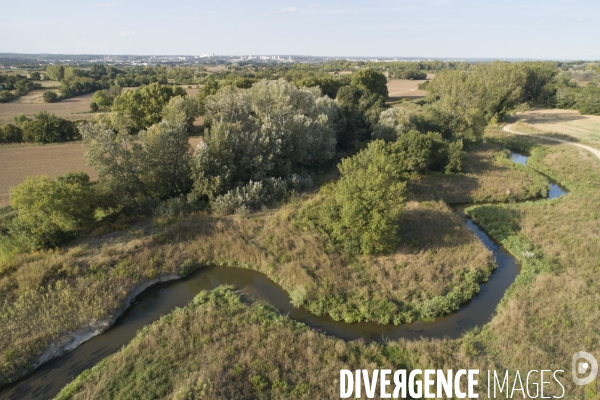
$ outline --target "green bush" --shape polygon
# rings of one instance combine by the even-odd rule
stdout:
[[[6,90],[2,90],[1,92],[0,90],[0,103],[5,103],[10,101],[14,99],[15,97],[10,91]]]
[[[49,103],[51,103],[57,100],[58,96],[55,92],[51,91],[45,91],[43,94],[43,98],[44,102]]]
[[[23,133],[21,129],[11,124],[4,124],[0,129],[0,143],[18,143],[22,141]]]
[[[330,194],[324,193],[326,199],[314,209],[308,212],[318,225],[329,234],[333,241],[340,244],[351,254],[362,254],[385,253],[393,251],[398,243],[398,218],[403,207],[405,199],[405,184],[402,180],[405,173],[402,166],[406,164],[399,153],[395,152],[390,144],[378,140],[370,143],[368,147],[352,157],[344,159],[338,166],[342,177],[333,187]]]
[[[11,207],[17,211],[17,216],[10,222],[9,231],[13,237],[22,238],[32,249],[56,246],[65,240],[92,226],[94,222],[94,212],[96,201],[94,189],[90,184],[88,175],[82,172],[70,173],[52,180],[47,176],[31,176],[17,186],[11,189]]]
[[[23,139],[25,142],[46,143],[55,143],[73,139],[79,136],[72,122],[56,116],[45,111],[40,111],[34,115],[34,119],[30,119],[22,115],[16,116],[15,120],[23,132]]]

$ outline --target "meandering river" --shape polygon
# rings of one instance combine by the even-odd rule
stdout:
[[[197,293],[225,284],[232,285],[256,298],[266,301],[291,318],[330,335],[347,340],[363,339],[367,342],[401,338],[417,339],[421,337],[434,338],[450,337],[455,339],[472,328],[483,325],[490,320],[506,290],[514,281],[519,271],[519,265],[513,256],[492,240],[472,221],[464,216],[464,206],[457,206],[454,210],[462,216],[464,222],[493,253],[498,267],[486,283],[481,284],[479,293],[457,311],[449,315],[437,318],[432,322],[417,322],[398,326],[369,323],[348,324],[342,321],[335,321],[327,316],[319,317],[302,308],[293,308],[287,293],[265,275],[251,270],[227,267],[210,267],[199,270],[184,279],[160,284],[145,290],[109,330],[83,343],[70,352],[43,364],[33,372],[0,390],[0,399],[50,399],[75,377],[107,356],[118,351],[132,339],[141,328],[155,321],[175,308],[187,305]],[[548,199],[552,199],[567,194],[565,189],[551,181]],[[511,160],[526,165],[527,156],[511,152]]]

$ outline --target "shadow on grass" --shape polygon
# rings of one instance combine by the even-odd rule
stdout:
[[[462,224],[460,217],[451,211],[445,211],[423,208],[405,210],[399,222],[400,229],[399,234],[401,239],[400,246],[405,246],[420,251],[444,247],[454,247],[470,243],[472,238],[468,231]]]

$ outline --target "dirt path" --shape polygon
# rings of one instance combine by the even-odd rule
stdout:
[[[572,145],[582,148],[590,152],[600,159],[600,151],[592,147],[585,145],[565,140],[559,139],[541,135],[531,134],[516,131],[511,129],[513,124],[508,124],[503,127],[504,131],[515,134],[520,135],[524,135],[538,138]]]

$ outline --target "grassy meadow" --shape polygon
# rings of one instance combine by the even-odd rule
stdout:
[[[544,135],[561,139],[579,142],[600,149],[600,116],[592,115],[581,115],[577,110],[545,109],[531,110],[517,115],[517,123],[512,127],[520,132]]]
[[[487,279],[494,265],[491,254],[450,208],[441,200],[409,201],[401,220],[402,241],[392,255],[373,257],[362,256],[350,257],[312,232],[299,230],[294,223],[298,211],[312,195],[305,195],[276,210],[255,213],[246,218],[238,216],[220,217],[204,213],[197,213],[182,220],[129,222],[125,219],[115,222],[112,233],[99,231],[64,248],[18,255],[0,263],[0,292],[5,300],[0,306],[0,324],[3,328],[0,346],[1,383],[18,377],[21,370],[30,368],[49,345],[65,334],[108,319],[122,307],[127,295],[138,285],[164,275],[184,275],[203,265],[229,265],[250,268],[264,273],[287,290],[294,304],[305,307],[315,314],[325,314],[348,322],[371,321],[384,324],[426,319],[451,311],[479,291],[478,283]],[[513,178],[524,187],[512,186],[516,193],[540,193],[529,186],[538,184],[531,174],[513,164]],[[491,164],[504,160],[499,156],[478,157],[475,151],[468,156],[487,166],[479,174],[493,177],[495,168]],[[475,180],[480,185],[495,185],[505,180],[500,169],[498,178]],[[488,187],[480,190],[491,193],[504,193],[506,189]],[[452,307],[431,308],[431,304],[444,304],[450,302]]]
[[[320,398],[336,398],[339,393],[339,369],[344,368],[376,368],[381,365],[403,368],[402,354],[396,346],[366,345],[356,342],[349,342],[325,336],[289,319],[263,303],[246,304],[228,287],[221,287],[212,291],[199,293],[188,307],[177,310],[141,331],[134,340],[121,351],[109,357],[71,383],[58,395],[57,399],[122,398],[224,399],[279,398],[309,399]]]
[[[584,151],[567,145],[550,145],[531,139],[494,131],[488,134],[488,139],[512,148],[531,151],[530,166],[554,178],[569,189],[569,195],[554,200],[470,207],[467,212],[522,263],[521,274],[507,292],[490,323],[466,333],[460,340],[403,340],[368,346],[355,342],[348,343],[331,338],[285,319],[261,304],[246,305],[226,289],[200,294],[191,306],[178,310],[144,330],[130,345],[83,374],[63,390],[59,398],[105,398],[120,395],[135,396],[145,391],[151,396],[179,398],[236,396],[240,392],[243,398],[329,398],[337,395],[339,368],[438,368],[445,369],[474,368],[525,373],[534,369],[565,370],[559,377],[569,399],[596,399],[596,381],[586,387],[575,387],[570,378],[571,355],[580,349],[598,355],[600,338],[596,327],[600,318],[600,287],[597,283],[599,252],[597,242],[600,231],[600,211],[597,200],[600,181],[600,162]],[[545,396],[561,396],[562,389],[557,384],[546,386]],[[291,371],[303,371],[308,364],[313,368],[300,375],[306,380],[302,381]],[[481,396],[485,396],[487,388],[483,378],[479,387]],[[162,374],[154,368],[168,368],[173,374]],[[302,394],[295,391],[300,383],[307,383]],[[219,362],[204,363],[204,358]],[[318,357],[319,362],[313,362],[310,357]]]

